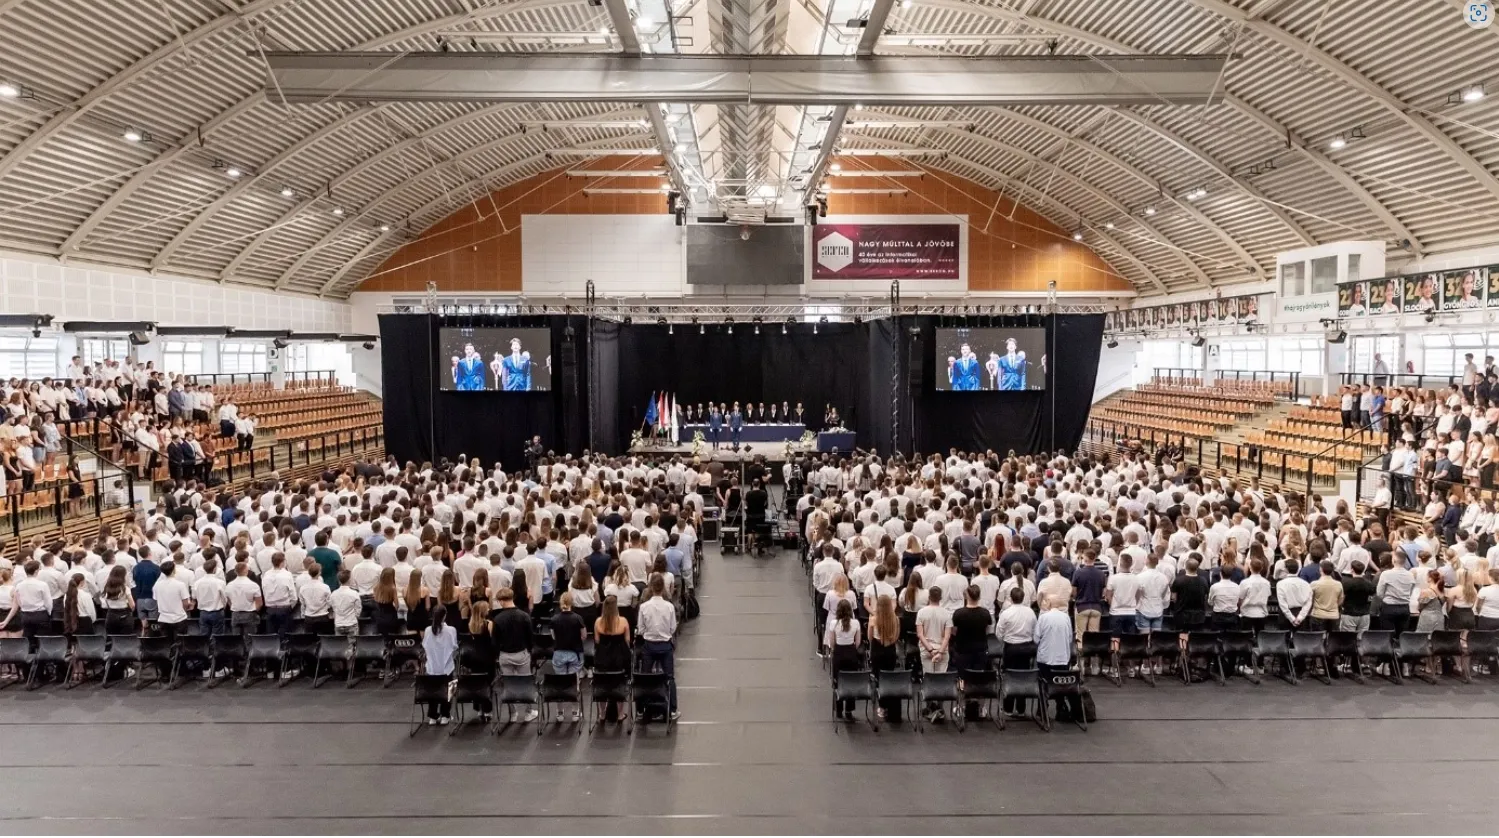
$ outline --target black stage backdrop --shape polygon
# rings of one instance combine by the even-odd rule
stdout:
[[[937,368],[933,331],[940,326],[962,325],[956,319],[934,317],[902,318],[907,345],[902,360],[920,372],[910,380],[912,426],[902,430],[911,434],[917,451],[945,453],[949,448],[1027,453],[1076,448],[1082,437],[1095,384],[1104,324],[1104,315],[1059,315],[1044,317],[995,318],[995,327],[1005,328],[1044,325],[1047,332],[1047,387],[1046,391],[1008,392],[956,392],[935,390],[936,376],[945,372]],[[913,325],[919,334],[909,333]]]
[[[581,451],[586,427],[583,395],[586,387],[584,319],[580,317],[444,317],[422,314],[381,314],[380,319],[383,378],[383,397],[387,452],[402,460],[426,461],[441,457],[479,457],[486,465],[497,460],[511,471],[524,466],[524,443],[537,434],[549,449]],[[442,392],[438,390],[438,330],[443,327],[502,327],[549,327],[553,360],[553,390],[546,392]],[[570,340],[566,333],[569,318],[576,333]]]
[[[653,391],[674,391],[684,404],[709,401],[803,402],[815,430],[827,402],[835,404],[863,447],[888,453],[897,430],[902,451],[944,452],[950,449],[1034,452],[1077,447],[1091,406],[1104,325],[1102,314],[996,319],[995,326],[1045,325],[1049,350],[1047,391],[1012,393],[935,391],[934,329],[948,318],[905,317],[862,324],[792,324],[784,336],[780,324],[762,324],[758,336],[751,324],[737,323],[731,335],[722,325],[692,326],[626,325],[578,317],[444,318],[426,315],[380,315],[387,450],[401,459],[424,460],[463,453],[489,462],[497,458],[510,470],[523,465],[523,444],[536,433],[548,448],[576,453],[590,447],[615,454],[627,449],[630,433],[640,427],[647,399]],[[441,393],[436,386],[437,329],[441,326],[546,326],[551,327],[556,389],[549,393]],[[568,319],[576,332],[568,349]]]
[[[857,433],[863,446],[875,437],[869,418],[869,357],[865,325],[841,323],[813,324],[793,323],[783,335],[781,324],[761,324],[757,335],[753,323],[738,323],[730,333],[724,325],[678,325],[670,332],[666,326],[637,324],[617,327],[618,380],[614,444],[620,448],[627,447],[630,434],[641,427],[648,398],[654,390],[675,393],[682,404],[747,402],[804,405],[809,429],[819,428],[827,403],[835,406],[848,427]]]

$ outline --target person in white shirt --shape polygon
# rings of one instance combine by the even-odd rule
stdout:
[[[161,574],[153,587],[153,596],[158,613],[156,622],[166,636],[175,641],[180,624],[186,621],[193,604],[190,591],[186,583],[176,577],[176,564],[169,560],[161,565]]]
[[[191,587],[192,597],[199,611],[199,622],[202,633],[210,636],[223,633],[226,620],[225,611],[227,604],[227,584],[216,572],[218,568],[218,559],[209,558],[204,561],[202,576],[195,581]]]
[[[1296,559],[1289,559],[1286,564],[1287,576],[1277,582],[1275,586],[1276,598],[1280,608],[1280,624],[1284,630],[1295,631],[1302,626],[1311,610],[1312,602],[1312,594],[1310,584],[1297,575],[1300,565]]]
[[[676,608],[665,597],[665,582],[659,574],[651,577],[648,587],[650,599],[640,605],[637,611],[637,632],[643,643],[641,658],[641,668],[645,671],[659,670],[669,677],[668,713],[673,720],[678,719],[677,694],[674,677],[674,641],[677,628]]]
[[[236,565],[234,578],[229,581],[225,590],[230,610],[231,632],[242,635],[258,633],[260,620],[259,612],[263,602],[260,587],[250,577],[249,563],[241,561]]]
[[[306,581],[298,587],[298,603],[303,623],[303,631],[320,635],[331,633],[334,628],[334,623],[331,613],[331,590],[318,573],[312,572],[304,575]]]
[[[343,636],[352,637],[358,634],[360,616],[363,609],[362,599],[357,591],[351,586],[351,572],[347,570],[340,570],[338,576],[340,586],[332,592],[329,598],[329,605],[333,614],[334,633]]]
[[[383,568],[374,558],[375,550],[366,544],[362,549],[361,559],[351,569],[351,584],[360,596],[371,596]]]
[[[1131,557],[1122,554],[1119,559],[1119,571],[1110,575],[1105,585],[1104,596],[1108,604],[1113,634],[1128,634],[1141,633],[1151,629],[1138,627],[1137,613],[1140,596],[1140,586],[1139,577],[1134,573]]]

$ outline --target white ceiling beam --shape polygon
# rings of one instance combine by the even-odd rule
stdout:
[[[218,213],[256,184],[302,152],[350,125],[371,115],[386,105],[366,105],[345,113],[284,149],[280,153],[254,172],[244,172],[233,185],[188,222],[154,257],[151,264],[153,271],[167,265],[180,248]]]
[[[1418,257],[1424,254],[1424,245],[1388,207],[1358,182],[1348,171],[1290,130],[1261,111],[1235,96],[1225,95],[1225,102],[1271,133],[1285,137],[1292,148],[1314,163],[1361,203],[1387,228],[1397,243],[1408,243],[1412,253]]]
[[[221,272],[221,282],[234,274],[260,247],[273,238],[283,224],[291,220],[317,202],[321,196],[331,193],[359,175],[399,154],[420,146],[444,132],[509,111],[528,107],[520,104],[508,103],[483,107],[441,122],[416,134],[390,145],[370,156],[362,159],[329,181],[319,193],[300,200],[275,222],[256,236]],[[338,199],[331,199],[336,205]]]
[[[646,101],[644,105],[651,128],[666,165],[671,181],[683,196],[690,194],[690,186],[678,163],[670,136],[658,101]],[[631,17],[624,0],[603,0],[603,4],[620,43],[622,55],[636,57],[641,56],[641,45]]]
[[[923,6],[986,18],[998,19],[1026,25],[1091,45],[1099,49],[1121,54],[1131,54],[1137,51],[1134,47],[1087,30],[1032,14],[1022,14],[1013,10],[989,6],[982,6],[960,0],[923,0]],[[1367,206],[1403,239],[1409,239],[1415,247],[1416,240],[1396,214],[1373,196],[1354,179],[1350,170],[1328,157],[1312,151],[1309,155],[1334,177],[1354,197]],[[1274,122],[1261,114],[1231,92],[1225,83],[1220,92],[1223,101],[1268,128]],[[1272,132],[1283,137],[1287,132],[1283,128]],[[1494,33],[1499,34],[1499,27],[1492,27]],[[1306,148],[1304,143],[1297,143],[1298,147]]]
[[[393,54],[388,52],[342,53],[275,52],[266,54],[275,87],[289,102],[312,103],[331,101],[503,101],[631,103],[654,100],[697,104],[822,105],[1086,105],[1205,104],[1211,102],[1226,55],[1016,56],[986,58],[861,56],[856,60],[835,56],[789,56],[571,55],[452,52]]]
[[[429,169],[408,179],[398,186],[385,192],[356,212],[347,213],[343,220],[311,247],[304,251],[278,279],[275,288],[281,289],[308,263],[317,252],[340,238],[349,230],[386,204],[398,201],[432,176],[435,170]],[[500,150],[527,140],[534,140],[537,135],[521,134],[499,138],[467,149],[451,158],[450,163],[459,164],[478,155]],[[549,155],[552,151],[526,157],[519,163],[507,165],[497,172],[481,173],[479,180],[463,185],[467,187],[478,181],[488,185],[498,177],[516,170],[524,164]],[[616,144],[621,141],[617,138],[608,138],[584,145],[591,146],[604,143]],[[406,219],[417,217],[417,213],[405,213]],[[444,195],[441,200],[446,201],[448,196]],[[503,188],[504,184],[492,188]],[[432,207],[430,202],[424,209]]]
[[[1246,261],[1246,268],[1251,266],[1261,273],[1257,260],[1224,228],[1205,214],[1193,204],[1163,190],[1159,182],[1137,167],[1098,145],[1048,123],[1012,109],[1000,108],[990,108],[1009,120],[1050,135],[1084,150],[1135,178],[1142,183],[1161,192],[1163,200],[1173,205],[1212,233],[1228,247]]]
[[[1081,211],[1064,203],[1061,199],[1026,183],[1015,177],[1002,173],[956,151],[947,151],[948,159],[984,176],[997,185],[997,191],[1012,190],[1030,195],[1025,202],[1015,201],[1045,216],[1043,206],[1055,207],[1061,211],[1048,216],[1059,227],[1064,227],[1085,215]],[[1107,230],[1098,230],[1098,235],[1120,251],[1129,261],[1139,267],[1153,285],[1165,293],[1166,288],[1156,271],[1134,254]],[[894,147],[898,149],[910,144],[873,137],[873,142]]]
[[[1314,246],[1319,243],[1281,206],[1271,201],[1250,182],[1237,176],[1226,166],[1188,140],[1140,113],[1130,109],[1116,109],[1115,113],[1126,120],[1158,136],[1211,169],[1218,177],[1227,181],[1259,203],[1306,246]]]
[[[172,38],[148,54],[102,82],[74,101],[66,104],[45,123],[15,146],[0,160],[0,181],[12,173],[31,153],[63,131],[115,92],[126,87],[162,65],[166,61],[180,52],[217,35],[239,23],[252,18],[291,0],[255,0],[203,24],[178,38]]]
[[[934,135],[947,137],[958,141],[971,140],[1000,153],[1013,155],[1039,166],[1051,168],[1059,178],[1092,195],[1107,206],[1121,218],[1130,218],[1150,234],[1160,240],[1163,246],[1170,250],[1188,273],[1204,288],[1212,285],[1211,279],[1192,258],[1170,242],[1170,238],[1149,222],[1133,216],[1129,208],[1120,201],[1079,176],[1029,152],[980,134],[940,128],[932,131]]]
[[[258,91],[252,95],[235,103],[200,126],[194,134],[182,138],[176,145],[168,147],[155,159],[137,171],[88,216],[69,236],[58,249],[63,256],[78,252],[94,230],[116,210],[132,197],[140,188],[171,164],[184,159],[199,148],[197,142],[200,137],[205,141],[239,117],[265,101],[264,93]]]
[[[1391,113],[1437,148],[1482,186],[1491,198],[1499,199],[1499,179],[1424,115],[1347,64],[1318,47],[1279,27],[1265,21],[1252,18],[1242,10],[1222,0],[1189,0],[1204,9],[1246,27],[1250,31],[1285,49],[1298,59],[1311,62]]]
[[[834,108],[817,155],[813,160],[803,190],[803,200],[807,202],[822,179],[845,125],[850,107],[844,103]],[[873,56],[878,40],[883,31],[890,12],[894,5],[894,0],[876,0],[867,17],[855,54],[860,60]],[[797,173],[788,171],[789,178],[796,177]],[[788,169],[792,162],[794,158],[788,158]]]

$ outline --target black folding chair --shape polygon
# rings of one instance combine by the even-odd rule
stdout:
[[[1490,630],[1486,631],[1470,630],[1467,638],[1468,652],[1470,660],[1470,667],[1477,672],[1480,665],[1487,666],[1490,677],[1499,677],[1499,631]],[[0,655],[0,662],[4,662],[3,655]]]
[[[1076,698],[1077,712],[1073,713],[1071,721],[1084,731],[1089,730],[1084,703],[1088,696],[1088,691],[1084,682],[1083,673],[1079,672],[1050,672],[1039,678],[1042,697],[1040,702],[1044,729],[1050,730],[1052,726],[1049,714],[1052,702],[1067,698]]]
[[[213,676],[208,686],[213,687],[217,682],[219,672],[226,670],[231,673],[238,671],[246,658],[245,642],[243,636],[235,634],[213,635],[211,639]]]
[[[1245,666],[1248,678],[1253,684],[1259,682],[1252,664],[1255,646],[1254,632],[1249,631],[1226,631],[1219,633],[1220,661],[1221,671],[1225,679],[1235,673],[1240,666]]]
[[[385,667],[382,679],[382,686],[387,687],[396,682],[404,670],[409,666],[415,674],[421,674],[425,655],[419,639],[417,635],[390,635],[385,637],[386,653]]]
[[[1151,636],[1147,634],[1127,634],[1118,636],[1119,645],[1114,655],[1114,683],[1122,688],[1124,677],[1124,664],[1131,663],[1137,665],[1144,680],[1154,688],[1155,680],[1152,663]]]
[[[40,635],[35,638],[37,646],[32,661],[27,686],[28,690],[36,689],[38,675],[43,668],[50,668],[56,678],[65,681],[70,660],[69,653],[69,640],[65,635]]]
[[[105,671],[101,686],[107,688],[114,673],[119,672],[122,682],[131,669],[135,669],[136,685],[140,685],[140,670],[138,666],[141,653],[141,637],[131,634],[109,635],[109,647],[105,660]]]
[[[1090,661],[1096,662],[1097,674],[1102,674],[1112,662],[1112,636],[1103,632],[1084,632],[1077,654],[1077,659],[1081,667],[1085,668]]]
[[[540,708],[540,694],[538,685],[534,675],[500,675],[498,692],[495,701],[496,707],[505,706],[507,713],[506,725],[514,722],[514,708],[520,705],[531,709]]]
[[[136,690],[142,687],[145,668],[149,666],[153,669],[157,684],[164,688],[170,685],[177,655],[176,643],[168,637],[145,637],[140,639],[140,645],[136,683]]]
[[[920,709],[924,714],[934,704],[939,710],[949,708],[952,715],[956,715],[961,711],[957,704],[961,697],[958,685],[959,673],[948,671],[946,672],[923,672],[919,687]]]
[[[8,666],[14,671],[15,676],[0,682],[0,688],[15,683],[24,683],[28,680],[33,658],[30,639],[23,637],[15,638],[0,638],[0,670]]]
[[[319,655],[320,639],[316,633],[296,633],[285,636],[284,657],[286,665],[294,677],[282,679],[280,686],[284,687],[296,680],[303,672],[315,673]]]
[[[311,687],[315,689],[328,679],[320,679],[323,664],[328,664],[331,673],[335,665],[343,665],[346,669],[350,668],[349,660],[352,650],[352,638],[346,635],[319,635],[315,658],[313,664]]]
[[[1291,659],[1291,682],[1297,684],[1296,665],[1306,664],[1306,672],[1326,684],[1330,684],[1328,659],[1326,653],[1325,632],[1315,631],[1302,631],[1292,634]],[[1312,664],[1320,661],[1321,667],[1319,671],[1313,669]]]
[[[278,679],[285,670],[285,661],[283,652],[281,634],[255,634],[248,637],[248,652],[245,659],[243,673],[239,681],[241,688],[247,688],[252,682],[250,677],[257,664],[261,666],[263,674],[268,677],[271,665],[275,665]]]
[[[962,700],[957,703],[957,726],[960,731],[966,730],[967,712],[967,704],[977,703],[997,728],[1003,729],[1002,714],[997,706],[1001,696],[1001,691],[999,674],[995,669],[971,670],[964,669],[959,672],[959,691]]]
[[[589,704],[591,711],[591,717],[588,729],[590,733],[603,721],[607,706],[611,703],[616,704],[616,711],[626,723],[627,731],[633,731],[633,710],[630,697],[630,673],[622,671],[605,672],[595,671],[590,682],[590,691]]]
[[[85,635],[79,634],[75,638],[69,677],[66,687],[70,690],[88,679],[90,665],[97,665],[103,676],[103,670],[107,670],[107,640],[106,636],[90,634]]]
[[[901,702],[907,715],[911,716],[913,727],[921,729],[921,717],[917,703],[917,688],[914,673],[907,669],[882,670],[875,674],[874,682],[877,704],[882,705],[886,702]]]
[[[450,736],[456,734],[459,728],[465,725],[467,720],[467,707],[471,704],[488,705],[492,710],[495,705],[494,676],[488,672],[478,674],[462,674],[457,677],[452,700],[454,725],[450,731]]]
[[[875,695],[873,685],[873,673],[868,670],[842,670],[832,672],[833,713],[838,718],[839,703],[843,701],[864,702],[864,710],[866,718],[873,728],[878,729],[878,723],[873,717],[872,707]]]
[[[479,639],[471,635],[464,635],[459,637],[459,645],[457,655],[457,667],[464,673],[477,673],[492,674],[495,670],[495,661],[488,649]]]
[[[1210,676],[1215,678],[1219,685],[1224,685],[1226,678],[1218,633],[1209,631],[1194,631],[1186,634],[1186,646],[1182,654],[1182,677],[1184,683],[1190,684],[1192,665],[1195,660],[1203,662]]]
[[[214,676],[212,639],[209,635],[193,634],[184,634],[179,636],[176,656],[173,663],[168,689],[175,689],[183,672],[192,673],[207,671],[210,682]]]
[[[1036,722],[1042,730],[1050,730],[1045,705],[1045,699],[1041,689],[1038,670],[1034,669],[1017,670],[1008,668],[1003,672],[999,697],[1002,705],[1025,707],[1030,703],[1034,711],[1030,713],[1021,712]],[[1000,730],[1004,730],[1006,725],[1002,715],[998,717]]]
[[[1371,675],[1378,673],[1378,667],[1382,664],[1386,666],[1387,678],[1397,684],[1403,683],[1400,663],[1394,648],[1394,632],[1387,630],[1368,630],[1359,636],[1357,650],[1359,667],[1368,666]]]
[[[1283,631],[1261,631],[1256,636],[1253,658],[1253,663],[1256,670],[1262,673],[1270,671],[1265,662],[1278,663],[1283,667],[1284,673],[1282,677],[1287,678],[1290,683],[1296,683],[1288,633]]]
[[[671,717],[670,706],[670,688],[673,680],[662,672],[635,672],[632,677],[632,711],[638,713],[642,722],[649,722],[652,710],[658,707],[666,721],[668,731],[673,729],[675,722]]]
[[[362,681],[363,676],[358,673],[362,663],[367,673],[374,665],[379,664],[382,670],[381,677],[383,681],[388,662],[386,637],[379,635],[359,635],[354,638],[354,643],[349,656],[348,671],[346,686],[352,688]]]
[[[1436,683],[1435,673],[1421,671],[1418,664],[1428,663],[1432,654],[1431,635],[1425,632],[1403,632],[1397,637],[1395,654],[1399,666],[1411,665],[1412,674],[1431,684]]]
[[[1169,629],[1150,632],[1150,658],[1152,666],[1158,666],[1163,672],[1171,665],[1175,665],[1180,671],[1186,667],[1182,638],[1182,632]]]
[[[1463,647],[1462,632],[1454,630],[1431,631],[1431,653],[1435,660],[1439,671],[1445,662],[1450,660],[1453,668],[1458,674],[1458,678],[1464,683],[1471,683],[1471,678],[1463,665],[1463,658],[1466,653]]]
[[[561,722],[560,710],[554,710],[553,705],[562,704],[576,704],[581,709],[581,699],[578,676],[574,674],[560,674],[553,672],[546,672],[542,674],[541,691],[541,724],[537,726],[537,734],[541,735],[548,724]],[[576,733],[581,734],[584,726],[578,722]]]
[[[1361,670],[1358,651],[1359,642],[1358,633],[1350,631],[1334,631],[1327,633],[1325,649],[1328,663],[1332,666],[1334,672],[1348,671],[1355,682],[1361,684],[1365,682]]]
[[[421,728],[428,704],[447,702],[449,698],[448,690],[451,677],[447,675],[434,675],[418,674],[414,680],[414,686],[411,723],[408,733],[410,738]]]

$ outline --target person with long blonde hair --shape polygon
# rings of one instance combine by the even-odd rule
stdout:
[[[870,665],[873,672],[892,671],[899,668],[897,651],[901,633],[900,622],[896,613],[895,598],[887,594],[882,594],[877,597],[869,622],[869,643]],[[897,700],[882,700],[876,714],[882,720],[900,721],[901,702]]]
[[[393,568],[383,568],[373,589],[374,611],[374,623],[377,634],[390,635],[398,633],[400,625],[397,603],[398,595]]]

